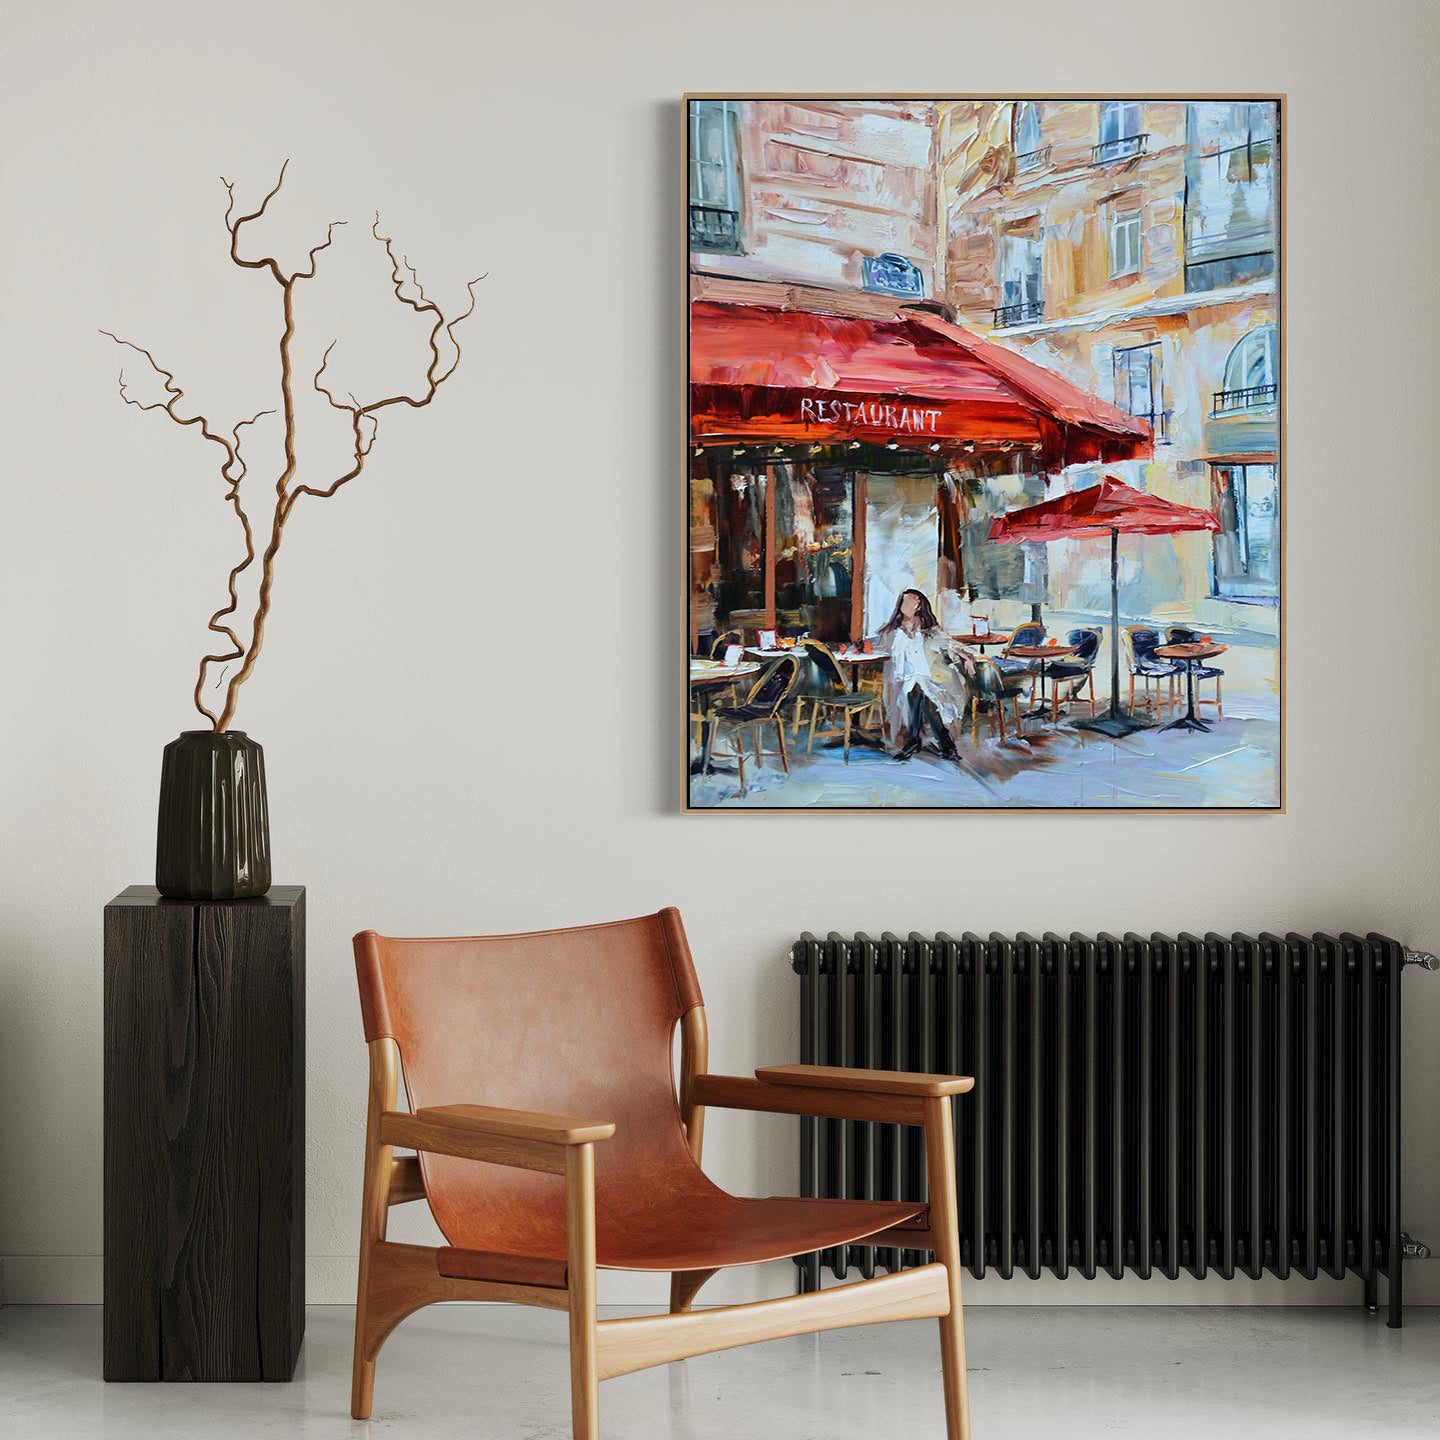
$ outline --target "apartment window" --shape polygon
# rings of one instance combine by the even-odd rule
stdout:
[[[1133,157],[1144,152],[1149,138],[1142,130],[1142,104],[1136,101],[1113,101],[1103,103],[1101,108],[1099,134],[1099,143],[1094,149],[1092,159],[1096,164]]]
[[[1272,463],[1211,465],[1213,509],[1223,528],[1214,538],[1215,593],[1222,598],[1277,600],[1279,592],[1279,493],[1276,466]]]
[[[1109,274],[1113,278],[1136,274],[1142,270],[1142,213],[1131,205],[1112,204],[1108,209],[1109,247]]]
[[[1017,170],[1021,172],[1042,167],[1049,159],[1049,147],[1042,146],[1039,104],[1031,102],[1017,102],[1014,111],[1014,132],[1012,141],[1015,154]]]
[[[1039,235],[1008,233],[1001,237],[1001,305],[994,310],[994,328],[1005,328],[1043,319],[1043,242]]]
[[[1276,111],[1274,103],[1205,103],[1191,104],[1187,110],[1187,131],[1184,239],[1186,290],[1198,291],[1251,282],[1273,274],[1275,267],[1276,233],[1275,209],[1277,148],[1275,131]]]
[[[1224,388],[1214,394],[1212,413],[1219,414],[1275,405],[1278,395],[1278,344],[1275,326],[1268,323],[1248,331],[1232,349],[1227,359],[1224,375]]]
[[[1113,361],[1115,377],[1115,403],[1130,414],[1148,420],[1159,439],[1168,439],[1168,427],[1162,399],[1161,358],[1159,341],[1137,346],[1118,348],[1114,351]]]
[[[741,209],[739,119],[735,104],[724,101],[691,101],[690,120],[689,236],[691,250],[741,254]]]

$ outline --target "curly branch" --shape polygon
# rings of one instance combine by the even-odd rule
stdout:
[[[235,463],[234,443],[211,429],[208,421],[201,413],[185,419],[176,413],[175,407],[184,396],[184,390],[175,383],[174,374],[160,366],[148,349],[102,328],[100,333],[122,346],[130,348],[145,357],[155,372],[161,376],[168,399],[162,402],[144,403],[133,398],[128,393],[123,369],[119,376],[119,393],[125,403],[143,411],[162,410],[181,427],[199,425],[205,439],[219,445],[226,451],[227,459],[221,473],[228,479],[227,468]]]
[[[252,260],[243,259],[238,251],[239,233],[242,226],[264,216],[270,202],[282,187],[289,162],[288,157],[283,164],[276,182],[256,210],[232,220],[235,202],[234,184],[221,176],[229,197],[224,223],[230,235],[230,255],[234,263],[244,268],[259,269],[269,269],[281,285],[286,284],[286,279],[274,257],[263,257]]]
[[[284,511],[285,517],[301,495],[309,495],[319,498],[328,498],[360,474],[378,435],[379,421],[373,416],[368,416],[354,395],[350,395],[351,405],[343,404],[322,381],[331,354],[337,342],[332,340],[323,355],[321,364],[312,380],[313,388],[327,399],[331,407],[350,415],[353,439],[353,464],[349,470],[323,488],[306,485],[297,486],[286,498]],[[365,419],[371,421],[368,437],[364,429]]]
[[[436,317],[428,338],[432,359],[426,373],[426,391],[421,397],[400,394],[362,405],[362,413],[368,415],[392,405],[403,404],[421,409],[432,401],[440,385],[456,371],[462,357],[461,347],[454,334],[456,327],[473,314],[476,306],[475,286],[486,276],[477,277],[467,283],[468,307],[448,322],[439,306],[427,296],[415,270],[406,257],[396,255],[392,237],[380,233],[378,211],[372,226],[373,236],[383,244],[390,262],[393,288],[396,299],[419,314],[430,313]],[[439,339],[442,331],[455,354],[442,371],[442,355]],[[419,298],[406,295],[406,283],[412,284]],[[402,264],[409,277],[401,274]]]
[[[248,470],[243,456],[240,430],[255,424],[260,418],[276,413],[268,409],[237,423],[232,432],[236,462],[240,468],[233,476],[226,474],[231,486],[224,497],[232,506],[243,530],[245,542],[245,555],[229,572],[227,579],[228,603],[212,614],[206,628],[223,636],[230,642],[231,650],[221,654],[208,654],[200,659],[193,697],[196,708],[209,719],[213,727],[218,727],[219,717],[204,704],[201,696],[209,665],[213,663],[227,664],[244,656],[245,648],[232,627],[220,622],[226,617],[233,615],[238,607],[238,578],[255,559],[253,532],[249,518],[239,499],[239,487]],[[229,461],[222,474],[228,469]]]
[[[330,222],[325,240],[314,247],[308,252],[310,267],[308,271],[297,271],[290,278],[291,285],[298,280],[314,278],[316,271],[318,254],[330,247],[333,242],[333,236],[335,228],[347,225],[347,221],[342,219]]]

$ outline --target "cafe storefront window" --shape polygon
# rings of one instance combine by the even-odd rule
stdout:
[[[1215,594],[1220,598],[1279,600],[1280,526],[1277,468],[1272,462],[1211,465],[1213,506],[1223,530],[1214,537]]]
[[[708,579],[697,619],[708,618],[716,631],[780,627],[828,641],[846,641],[855,633],[856,560],[855,503],[857,484],[863,489],[863,476],[840,464],[808,464],[780,458],[747,464],[742,458],[715,458],[703,462],[707,484],[692,485],[692,556],[698,550]],[[713,535],[713,552],[704,554],[707,528]]]

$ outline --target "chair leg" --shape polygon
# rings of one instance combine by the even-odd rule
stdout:
[[[816,701],[812,706],[807,747],[806,751],[807,755],[813,754],[813,744],[816,734],[816,726],[820,711],[820,705]]]
[[[713,719],[705,742],[702,764],[702,776],[710,773],[712,753],[715,739],[721,722],[717,719]]]
[[[970,1440],[968,1385],[964,1345],[961,1270],[951,1098],[927,1100],[924,1129],[930,1204],[930,1219],[936,1259],[946,1267],[950,1297],[950,1312],[939,1320],[947,1440]]]
[[[598,1409],[598,1374],[596,1360],[596,1282],[593,1144],[572,1146],[567,1153],[565,1178],[570,1357],[573,1431],[574,1440],[599,1440]]]
[[[844,755],[844,764],[848,765],[850,752],[851,730],[851,712],[847,707],[844,713],[843,747]]]
[[[1218,674],[1216,677],[1216,698],[1217,718],[1223,718],[1223,714],[1222,693],[1221,689],[1222,679]]]
[[[1129,677],[1129,709],[1130,713],[1134,713],[1135,709],[1135,676],[1132,671]]]
[[[978,697],[971,696],[971,714],[972,748],[978,748]]]
[[[761,731],[763,727],[759,724],[752,726],[753,743],[757,768],[763,766],[762,744]]]
[[[777,731],[779,743],[779,750],[783,768],[786,775],[790,773],[785,736],[785,729],[783,721],[777,718]]]
[[[395,1107],[398,1090],[398,1066],[392,1039],[371,1042],[371,1069],[361,1215],[356,1314],[352,1377],[352,1417],[358,1420],[368,1420],[371,1414],[376,1363],[374,1358],[365,1359],[369,1346],[370,1259],[373,1247],[385,1241],[393,1147],[379,1144],[380,1114]]]

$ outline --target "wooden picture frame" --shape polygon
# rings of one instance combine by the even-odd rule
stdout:
[[[879,125],[888,111],[954,116],[984,111],[993,125],[1000,110],[1038,109],[1061,117],[1045,155],[1067,177],[1065,185],[1083,187],[1097,174],[1117,195],[1132,195],[1138,185],[1141,199],[1119,208],[1128,219],[1137,212],[1148,219],[1144,174],[1163,165],[1180,168],[1198,163],[1200,137],[1224,122],[1226,111],[1273,118],[1268,134],[1257,140],[1261,119],[1252,119],[1252,158],[1260,157],[1252,174],[1268,167],[1269,249],[1257,252],[1259,259],[1219,254],[1216,259],[1186,260],[1186,215],[1181,211],[1168,216],[1171,228],[1179,230],[1180,254],[1167,261],[1169,272],[1147,262],[1155,241],[1142,224],[1141,245],[1145,248],[1138,282],[1129,269],[1133,236],[1127,231],[1124,246],[1127,273],[1098,279],[1096,293],[1112,298],[1138,283],[1156,290],[1143,306],[1106,310],[1116,331],[1135,323],[1134,346],[1119,345],[1118,349],[1148,350],[1153,344],[1156,354],[1112,360],[1112,373],[1119,372],[1120,396],[1127,406],[1142,403],[1149,383],[1154,395],[1151,412],[1145,416],[1153,441],[1142,463],[1153,471],[1154,493],[1169,498],[1162,481],[1167,468],[1174,473],[1182,462],[1198,477],[1184,494],[1184,501],[1207,502],[1220,482],[1215,478],[1225,469],[1240,471],[1249,490],[1260,492],[1259,507],[1268,511],[1264,563],[1271,578],[1261,582],[1273,589],[1273,595],[1242,595],[1217,581],[1214,544],[1200,537],[1182,538],[1176,549],[1186,551],[1185,580],[1192,598],[1207,602],[1186,610],[1184,605],[1156,606],[1154,617],[1163,626],[1182,623],[1232,641],[1226,664],[1235,656],[1247,673],[1225,686],[1227,714],[1205,717],[1211,726],[1228,723],[1265,731],[1256,775],[1226,773],[1223,784],[1187,787],[1178,777],[1184,766],[1158,770],[1153,791],[1137,803],[1124,803],[1118,783],[1110,795],[1059,785],[1052,799],[1025,781],[1007,794],[1008,780],[972,798],[895,793],[880,804],[859,791],[852,800],[844,792],[844,778],[808,776],[812,761],[782,772],[764,763],[750,768],[750,784],[738,786],[735,775],[717,784],[713,773],[697,775],[698,735],[691,729],[692,746],[684,754],[681,806],[686,812],[759,808],[873,813],[876,809],[965,809],[967,812],[1019,808],[1069,812],[1124,809],[1128,813],[1284,813],[1286,506],[1284,468],[1286,366],[1285,270],[1288,244],[1285,229],[1285,95],[1225,93],[1118,95],[1089,92],[961,95],[865,94],[777,94],[778,93],[704,92],[684,96],[683,151],[689,208],[696,198],[689,192],[695,174],[705,157],[697,154],[696,106],[721,107],[742,168],[735,222],[723,222],[734,233],[721,236],[714,248],[698,251],[692,248],[694,215],[689,216],[684,267],[685,313],[687,315],[685,377],[687,494],[689,495],[683,540],[682,601],[687,607],[687,650],[692,650],[705,631],[706,616],[696,598],[708,587],[713,595],[726,583],[729,572],[717,584],[711,572],[719,566],[728,497],[716,482],[731,472],[718,465],[709,492],[718,497],[707,520],[712,534],[701,535],[704,525],[697,526],[696,496],[706,490],[705,464],[713,459],[743,464],[753,488],[747,524],[752,553],[741,558],[752,565],[746,602],[720,613],[722,624],[741,612],[752,627],[809,623],[810,612],[794,608],[796,595],[806,593],[777,558],[804,547],[795,545],[793,503],[782,494],[777,478],[789,466],[794,474],[809,459],[842,467],[844,457],[836,451],[840,444],[872,461],[881,450],[904,460],[929,455],[946,461],[946,475],[953,473],[955,452],[963,442],[935,433],[935,438],[900,427],[936,423],[923,415],[917,422],[898,403],[889,411],[852,404],[866,422],[880,418],[898,431],[882,443],[874,429],[857,429],[848,441],[816,421],[830,422],[836,391],[805,390],[796,383],[796,414],[766,430],[764,403],[773,403],[774,390],[754,381],[756,365],[745,371],[745,356],[759,364],[761,349],[738,350],[734,374],[745,372],[752,409],[745,415],[716,403],[716,348],[712,339],[716,309],[725,318],[751,306],[751,312],[772,306],[789,314],[843,316],[842,323],[880,328],[898,316],[906,322],[922,317],[942,334],[948,324],[989,344],[1006,344],[1031,337],[1030,330],[1015,335],[1001,325],[975,325],[975,297],[957,308],[958,282],[935,267],[948,263],[946,228],[965,207],[936,206],[935,222],[941,230],[927,270],[922,262],[919,293],[902,295],[902,287],[913,282],[902,265],[894,265],[877,280],[874,267],[858,263],[869,258],[852,246],[855,274],[830,276],[827,284],[805,277],[792,232],[803,222],[819,235],[826,228],[810,214],[820,212],[828,194],[836,209],[844,198],[845,172],[833,172],[833,157],[844,148],[835,137],[843,122]],[[885,616],[881,613],[904,581],[895,564],[893,537],[877,532],[868,520],[893,502],[894,485],[882,466],[851,467],[849,532],[825,535],[824,540],[849,566],[848,632],[835,604],[824,621],[830,628],[810,629],[837,649],[872,639]],[[1269,337],[1250,346],[1262,355],[1250,374],[1259,375],[1266,364],[1270,367],[1257,386],[1231,386],[1226,376],[1173,374],[1166,342],[1150,340],[1141,323],[1166,326],[1176,317],[1210,305],[1214,307],[1250,300],[1250,309],[1262,318],[1233,337],[1236,347],[1251,329],[1264,329]],[[939,603],[946,596],[945,567],[962,563],[975,552],[976,507],[966,494],[950,501],[950,513],[941,499],[935,540],[936,569],[928,582],[916,585]],[[1105,107],[1125,104],[1148,123],[1160,116],[1159,140],[1150,148],[1149,136],[1092,139],[1080,160],[1081,137],[1074,126],[1084,107],[1103,118]],[[1014,586],[1008,601],[983,587],[972,587],[980,613],[988,618],[991,633],[1005,633],[1030,617],[1016,609]],[[1025,190],[1032,196],[1043,193],[1046,182],[1027,173],[1017,186],[1015,168],[997,179],[987,201],[996,214]],[[1072,624],[1100,623],[1105,617],[1098,607],[1051,616],[1047,599],[1043,617],[1062,635]],[[797,213],[789,217],[790,234],[764,230],[770,219],[751,217],[786,209],[781,192],[788,183]],[[1016,736],[990,740],[962,758],[985,769],[992,751],[1001,746],[1016,750]],[[1103,704],[1110,699],[1106,670],[1121,662],[1111,661],[1106,641],[1093,682]],[[873,752],[862,750],[862,767],[850,771],[857,788],[876,778]],[[1020,743],[1046,752],[1048,762],[1057,747],[1027,724]],[[743,166],[762,153],[777,162],[754,181],[745,178]],[[776,159],[786,146],[806,152],[808,170],[798,171]],[[1050,342],[1071,312],[1040,318],[1038,332]],[[884,582],[866,583],[889,565],[892,588],[881,606],[876,599]],[[805,122],[777,140],[771,124],[778,116]],[[1183,380],[1190,418],[1182,421],[1173,400]],[[1121,470],[1128,463],[1133,473],[1136,461],[1095,462],[1094,469]],[[867,685],[879,690],[881,666],[866,667]],[[878,744],[893,749],[893,713]],[[876,781],[894,791],[892,776],[904,773],[893,766]],[[943,165],[935,177],[935,192],[949,194]],[[706,308],[704,338],[697,340],[695,313]],[[1094,237],[1097,253],[1109,253],[1109,233]],[[1107,218],[1109,211],[1101,205],[1090,218],[1096,226]],[[1130,622],[1152,617],[1127,609],[1123,618]],[[774,350],[795,359],[788,338]],[[1203,572],[1209,583],[1202,597],[1194,581]],[[1055,489],[1027,495],[1031,501],[1053,497]],[[1223,532],[1226,543],[1239,543],[1236,528]],[[1104,396],[1096,396],[1096,412],[1103,406],[1118,408]],[[998,305],[990,321],[1011,321]],[[1204,389],[1204,417],[1195,410],[1200,389]],[[771,258],[775,254],[789,254],[788,269]],[[1183,126],[1183,144],[1175,143],[1177,123]],[[1261,403],[1249,403],[1255,396],[1228,392],[1253,390]],[[1152,540],[1141,541],[1153,554],[1160,549]],[[765,556],[762,566],[753,566],[755,552]],[[928,769],[938,757],[920,755]],[[1123,708],[1123,687],[1116,687],[1117,702]],[[1097,374],[1106,355],[1093,357]],[[1057,473],[1046,455],[1046,474]],[[1236,634],[1245,649],[1236,657]],[[1061,132],[1068,159],[1060,156]],[[755,196],[757,187],[766,193],[763,202]],[[942,427],[952,419],[948,412],[939,421]],[[969,626],[946,624],[952,632]],[[1162,736],[1162,744],[1172,744],[1173,736]],[[1214,279],[1209,291],[1197,287]],[[1246,280],[1248,265],[1257,275]],[[1217,501],[1212,505],[1218,512],[1226,507]],[[1007,152],[1013,168],[1014,146]],[[1003,763],[992,767],[996,771],[1008,769]],[[1074,593],[1072,578],[1064,583]],[[792,183],[786,176],[802,175]]]

